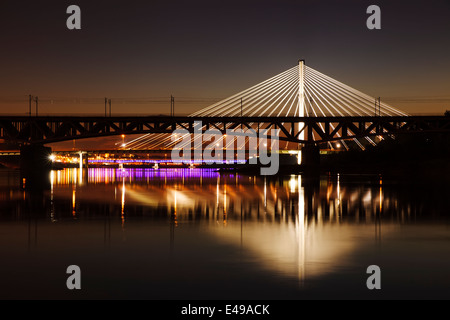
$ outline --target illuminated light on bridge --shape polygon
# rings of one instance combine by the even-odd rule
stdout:
[[[110,159],[93,159],[88,161],[91,164],[148,164],[182,164],[182,162],[175,160],[168,159],[166,160],[138,159],[136,160],[130,159],[116,159],[118,160]],[[239,160],[235,160],[231,161],[225,160],[220,161],[214,160],[191,160],[190,163],[195,164],[215,164],[219,161],[219,164],[245,164],[246,161]]]
[[[222,117],[303,117],[344,117],[367,116],[407,116],[409,115],[381,101],[377,104],[377,99],[361,92],[318,71],[306,66],[304,60],[300,60],[298,65],[254,86],[192,114],[192,117],[203,117],[207,116]],[[167,136],[145,134],[131,141],[126,144],[127,148],[134,149],[141,149],[159,147],[169,148],[174,145]],[[366,149],[360,140],[364,139],[373,146],[377,144],[370,136],[350,139],[362,149]],[[298,122],[296,130],[300,131],[299,140],[304,140],[305,134],[304,125]],[[348,151],[348,138],[339,142]],[[331,131],[338,131],[336,124],[330,124]],[[323,124],[318,124],[323,131],[329,131]],[[334,146],[328,141],[330,149],[335,150]],[[224,146],[230,148],[233,141]],[[255,125],[250,122],[249,126]]]

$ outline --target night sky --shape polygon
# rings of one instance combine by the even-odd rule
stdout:
[[[90,113],[104,114],[104,97],[112,98],[114,114],[154,114],[169,113],[171,94],[175,96],[178,114],[188,114],[251,86],[294,66],[300,58],[305,59],[307,65],[372,96],[381,96],[382,100],[410,113],[443,113],[450,105],[450,4],[449,0],[413,1],[365,1],[361,0],[319,1],[284,0],[172,1],[17,1],[3,0],[0,5],[0,113],[26,114],[28,110],[28,94],[40,97],[40,114]],[[70,30],[66,29],[66,8],[72,3],[81,7],[82,30]],[[382,30],[367,30],[367,7],[374,3],[381,7]]]

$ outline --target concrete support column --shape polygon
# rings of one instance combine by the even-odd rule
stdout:
[[[80,151],[79,154],[79,175],[78,180],[80,185],[87,184],[88,182],[88,172],[89,170],[88,155],[86,152]]]
[[[89,168],[88,155],[89,154],[84,154],[83,156],[83,160],[84,168],[87,169]]]
[[[40,145],[29,145],[20,147],[20,161],[21,183],[21,188],[28,190],[43,190],[50,189],[50,172],[52,168],[52,162],[50,158],[52,152],[51,148]]]
[[[80,151],[79,154],[79,166],[80,170],[84,168],[86,168],[86,170],[89,166],[88,159],[88,154],[86,152]]]
[[[320,164],[320,149],[318,146],[312,145],[304,145],[302,149],[302,164],[306,167],[318,167]]]

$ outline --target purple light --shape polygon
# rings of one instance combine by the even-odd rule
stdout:
[[[89,163],[98,164],[134,164],[138,163],[149,164],[174,163],[181,163],[180,161],[174,161],[170,159],[168,160],[147,160],[125,159],[93,159],[88,161]],[[204,164],[202,163],[209,164],[217,163],[224,164],[244,164],[247,162],[244,160],[235,160],[231,161],[225,160],[193,160],[191,161],[187,161],[182,163],[190,164]]]

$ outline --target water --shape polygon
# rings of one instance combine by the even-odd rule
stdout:
[[[406,181],[392,180],[376,175],[325,175],[318,177],[290,176],[271,178],[227,174],[223,175],[211,170],[191,169],[89,169],[88,176],[75,168],[51,172],[51,190],[29,193],[19,190],[19,173],[5,170],[0,172],[0,258],[0,299],[228,299],[272,299],[365,298],[448,298],[450,293],[450,209],[449,188],[444,181],[434,183],[415,181],[413,176]],[[69,291],[66,287],[66,267],[78,264],[82,273],[82,291]],[[380,265],[382,290],[372,292],[366,288],[367,268],[371,265]]]

